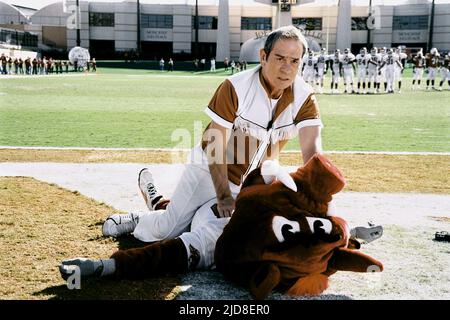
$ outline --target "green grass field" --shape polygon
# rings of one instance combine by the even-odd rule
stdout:
[[[19,146],[109,147],[144,148],[167,148],[179,146],[179,140],[172,141],[171,136],[175,129],[185,129],[193,133],[195,121],[201,121],[203,128],[208,124],[208,118],[203,112],[218,85],[222,82],[226,74],[221,70],[212,75],[208,72],[198,73],[177,71],[170,74],[152,70],[100,69],[97,75],[79,75],[5,79],[0,76],[0,145]],[[317,95],[325,128],[323,132],[323,145],[325,150],[386,151],[423,151],[450,152],[450,91],[411,92],[410,69],[404,74],[402,94],[383,95]],[[291,141],[287,149],[297,149],[297,141]],[[198,136],[192,135],[191,145],[198,143]]]

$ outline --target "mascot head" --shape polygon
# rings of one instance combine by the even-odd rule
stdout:
[[[317,154],[294,173],[287,174],[282,167],[266,162],[259,168],[250,173],[245,180],[236,201],[236,210],[216,244],[215,259],[217,267],[228,279],[248,288],[256,299],[263,299],[274,289],[293,295],[320,294],[328,287],[328,276],[339,270],[362,272],[382,270],[382,263],[353,249],[359,248],[359,243],[350,239],[348,225],[342,218],[328,216],[328,203],[332,200],[332,196],[342,190],[346,183],[340,171],[324,156]]]

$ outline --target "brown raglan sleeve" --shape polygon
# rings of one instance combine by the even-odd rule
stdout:
[[[215,122],[220,125],[226,128],[232,128],[236,115],[238,107],[238,98],[234,88],[231,82],[227,79],[219,86],[214,95],[209,103],[207,108],[205,109],[205,113]]]
[[[322,121],[321,121],[319,109],[317,100],[314,94],[311,94],[305,101],[299,110],[294,120],[294,122],[298,130],[299,129],[309,126],[319,126],[323,127]]]

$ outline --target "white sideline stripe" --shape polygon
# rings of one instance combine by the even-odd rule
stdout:
[[[175,152],[188,152],[192,149],[176,148],[109,148],[87,147],[39,147],[17,146],[0,146],[0,150],[5,149],[11,150],[15,149],[22,150],[67,150],[106,151],[152,151]],[[387,155],[425,155],[450,156],[450,152],[411,152],[371,151],[324,151],[325,154],[357,154],[368,155],[372,154]],[[280,153],[293,154],[300,153],[300,151],[290,150],[285,150]]]

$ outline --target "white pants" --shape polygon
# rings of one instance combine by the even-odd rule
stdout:
[[[379,82],[385,82],[387,81],[386,74],[386,70],[387,66],[383,67],[380,71],[381,71],[381,74],[379,76]]]
[[[368,81],[371,82],[379,82],[378,76],[378,72],[377,69],[373,68],[369,68],[368,71]]]
[[[323,80],[325,72],[325,68],[323,67],[318,67],[318,69],[317,74],[319,79],[322,80]]]
[[[442,66],[440,70],[441,80],[443,81],[450,80],[450,73],[449,69],[443,67]]]
[[[353,72],[353,68],[343,68],[344,82],[348,84],[351,83],[353,83],[353,79],[354,75]]]
[[[387,83],[387,90],[390,91],[394,90],[395,71],[395,67],[391,66],[387,66],[385,72],[385,76]]]
[[[303,78],[305,82],[309,83],[313,83],[315,80],[314,78],[315,74],[315,70],[310,68],[305,68],[303,72]]]
[[[395,80],[397,81],[401,81],[402,79],[401,80],[402,76],[402,69],[399,67],[395,67]]]
[[[418,68],[416,67],[414,71],[414,75],[413,79],[416,80],[421,80],[423,75],[423,68]]]
[[[358,74],[358,82],[365,82],[366,80],[367,69],[365,68],[359,68],[358,71],[357,76]]]
[[[339,68],[335,69],[334,67],[333,69],[334,75],[332,75],[332,82],[335,83],[339,83],[339,82],[340,75]]]
[[[185,165],[184,171],[166,209],[149,212],[142,214],[134,231],[134,237],[145,242],[151,242],[174,238],[179,236],[185,245],[188,253],[188,259],[194,254],[199,253],[199,264],[190,267],[203,268],[210,268],[214,262],[214,252],[216,242],[230,218],[217,218],[210,207],[217,202],[215,190],[209,170],[206,155],[201,163],[189,163]],[[230,182],[230,188],[235,199],[240,188]],[[200,146],[194,148],[193,153],[203,153]]]
[[[435,80],[436,74],[436,68],[430,67],[428,69],[428,77],[427,79],[431,80]]]

